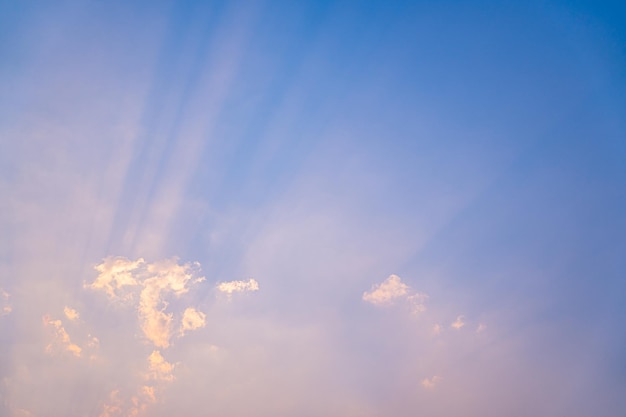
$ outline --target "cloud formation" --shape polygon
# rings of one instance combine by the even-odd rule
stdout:
[[[95,267],[99,274],[93,283],[86,286],[91,289],[104,291],[111,300],[127,303],[136,303],[140,325],[142,331],[146,339],[159,348],[167,348],[174,334],[203,327],[204,314],[194,309],[184,312],[177,332],[175,328],[174,313],[166,311],[169,304],[167,300],[169,296],[177,298],[189,291],[190,285],[202,282],[205,277],[195,277],[199,264],[178,264],[177,259],[169,259],[147,264],[142,257],[134,261],[120,257],[109,257]]]
[[[259,284],[255,279],[251,278],[247,281],[239,280],[219,283],[216,287],[218,291],[231,295],[236,292],[253,292],[259,290]]]
[[[192,307],[189,307],[183,312],[183,316],[181,322],[181,326],[180,333],[181,337],[186,331],[190,330],[194,330],[206,326],[206,315]]]
[[[171,301],[179,298],[190,291],[192,286],[205,280],[203,276],[198,276],[199,264],[195,263],[180,264],[176,258],[150,263],[141,258],[134,261],[121,257],[108,257],[95,267],[98,275],[92,283],[84,286],[90,289],[104,292],[113,303],[132,305],[136,308],[138,324],[145,339],[156,348],[147,356],[142,374],[143,383],[137,386],[134,394],[124,397],[119,389],[111,391],[107,400],[102,406],[100,417],[131,417],[142,415],[151,403],[155,403],[160,392],[164,389],[164,385],[175,380],[174,372],[175,366],[164,358],[162,350],[170,347],[172,337],[177,334],[180,338],[187,332],[204,327],[206,323],[206,314],[193,307],[187,307],[181,312],[169,308]],[[92,338],[92,342],[99,343],[98,338]],[[71,312],[68,317],[73,316]]]
[[[402,300],[408,303],[410,309],[413,314],[418,314],[426,310],[425,302],[428,297],[427,294],[412,291],[410,287],[402,281],[399,276],[392,274],[382,283],[373,285],[370,291],[364,292],[362,296],[363,300],[377,306],[389,306],[398,300]]]
[[[64,314],[68,320],[75,321],[79,319],[79,314],[76,310],[66,306],[64,308]]]
[[[81,357],[82,348],[72,342],[69,335],[63,326],[62,321],[52,319],[48,314],[42,318],[44,326],[52,330],[51,339],[45,349],[46,353],[51,354],[55,354],[61,352],[68,352],[77,357]]]
[[[451,327],[458,330],[465,326],[464,317],[463,315],[459,315],[453,323],[451,323]]]
[[[436,375],[429,379],[427,378],[423,379],[421,382],[422,387],[426,389],[431,389],[435,387],[441,380],[441,377],[440,377]]]

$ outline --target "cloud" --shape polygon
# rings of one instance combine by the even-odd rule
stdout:
[[[76,310],[66,306],[64,308],[64,314],[66,317],[67,318],[72,321],[75,321],[79,319],[79,314]]]
[[[251,278],[247,281],[232,281],[219,283],[217,286],[218,291],[231,295],[235,292],[251,292],[259,290],[259,284],[255,279]]]
[[[158,350],[154,350],[148,357],[148,372],[145,377],[149,380],[162,381],[173,381],[175,378],[173,374],[174,365],[166,361]]]
[[[174,333],[174,316],[172,312],[166,312],[168,305],[167,297],[171,295],[177,298],[189,291],[190,285],[204,281],[204,277],[195,277],[199,264],[179,264],[177,259],[168,259],[150,263],[145,262],[143,258],[132,261],[128,259],[119,257],[109,257],[94,268],[100,273],[91,285],[87,285],[88,288],[104,291],[111,299],[132,302],[138,298],[137,310],[141,329],[146,339],[157,347],[166,348],[170,345],[170,340]],[[196,327],[185,328],[185,326],[198,326],[203,314],[194,309],[187,313],[187,318],[183,315],[182,331],[189,330]],[[131,287],[122,292],[125,287]]]
[[[144,381],[133,388],[134,394],[123,396],[119,388],[111,391],[107,402],[102,405],[101,417],[131,417],[143,415],[150,404],[154,403],[166,384],[175,380],[174,372],[175,366],[164,358],[162,350],[170,347],[172,336],[178,334],[181,338],[186,332],[206,326],[206,314],[193,307],[187,307],[181,312],[179,308],[170,308],[170,304],[179,307],[181,302],[172,303],[172,299],[178,299],[189,292],[193,285],[205,281],[204,277],[198,275],[199,263],[179,263],[177,258],[167,259],[154,262],[146,262],[142,257],[134,261],[121,257],[109,257],[94,267],[99,274],[92,283],[84,287],[94,290],[104,292],[112,302],[135,305],[138,324],[146,340],[157,348],[146,358],[144,371],[137,371],[136,376]],[[252,289],[258,289],[257,282],[252,280],[246,286]],[[88,342],[99,346],[99,340],[92,336]]]
[[[190,330],[194,330],[206,326],[206,315],[192,307],[188,307],[183,313],[183,316],[181,322],[181,326],[180,333],[181,337],[186,331]]]
[[[442,330],[443,332],[443,327],[439,324],[438,323],[433,325],[433,333],[437,335],[441,334]]]
[[[399,276],[392,274],[382,283],[373,285],[371,290],[363,293],[362,299],[376,306],[387,306],[391,305],[398,300],[403,300],[408,303],[411,313],[416,315],[426,310],[425,302],[428,298],[427,294],[417,292],[413,292],[409,286],[403,282]]]
[[[465,326],[465,322],[463,321],[464,317],[463,315],[459,315],[453,323],[451,323],[451,327],[458,330]]]
[[[403,283],[400,277],[396,275],[390,275],[387,279],[380,284],[374,285],[370,291],[363,294],[363,300],[378,306],[387,305],[391,304],[397,298],[405,297],[409,291],[409,286]]]
[[[429,379],[427,378],[423,379],[421,382],[422,387],[426,389],[431,389],[435,387],[441,380],[441,377],[440,377],[436,375]]]
[[[122,410],[122,402],[120,398],[119,390],[113,390],[109,395],[109,401],[103,405],[102,410],[98,417],[112,417],[121,416]]]
[[[481,333],[486,330],[487,326],[483,323],[480,323],[477,328],[476,331],[477,333]]]
[[[131,286],[137,286],[139,284],[135,276],[136,271],[145,264],[144,259],[140,258],[135,261],[130,261],[129,259],[121,257],[111,257],[104,259],[102,263],[95,266],[99,274],[95,281],[87,287],[97,290],[102,290],[112,299],[120,298],[125,299],[129,298],[129,295],[122,296],[121,291],[124,287]]]
[[[5,289],[0,288],[0,317],[6,315],[7,315],[12,312],[12,307],[9,303],[9,299],[10,297],[9,293],[4,290]]]
[[[45,347],[45,352],[49,354],[54,354],[60,351],[65,351],[70,353],[77,357],[81,356],[82,349],[71,341],[70,337],[63,326],[61,320],[53,320],[48,314],[42,318],[44,326],[53,330],[51,342]]]

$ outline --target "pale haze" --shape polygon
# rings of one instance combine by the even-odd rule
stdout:
[[[33,1],[0,1],[0,417],[540,417],[615,417],[626,411],[626,9],[620,2],[586,1],[140,1]]]

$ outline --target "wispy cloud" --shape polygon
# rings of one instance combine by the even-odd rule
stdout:
[[[421,382],[422,387],[426,389],[431,389],[435,387],[441,380],[440,376],[434,375],[436,376],[431,377],[430,379],[428,378],[423,379]]]
[[[465,326],[464,316],[463,315],[459,315],[454,322],[452,322],[450,326],[453,328],[458,330]]]
[[[0,317],[6,315],[7,315],[12,312],[12,307],[9,303],[10,294],[4,290],[5,289],[0,288]]]
[[[231,295],[237,292],[253,292],[259,290],[259,284],[255,279],[251,278],[247,281],[238,280],[218,283],[216,287],[218,291]]]
[[[70,337],[64,327],[61,320],[54,320],[48,314],[42,318],[45,327],[52,329],[51,340],[45,348],[46,353],[51,354],[62,352],[68,352],[77,357],[81,356],[82,348],[71,341]]]

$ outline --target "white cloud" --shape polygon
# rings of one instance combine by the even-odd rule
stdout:
[[[251,278],[247,281],[236,281],[222,282],[217,285],[218,291],[231,295],[235,292],[250,292],[259,290],[259,284],[255,279]]]
[[[487,326],[483,323],[480,323],[477,328],[476,331],[477,333],[481,333],[486,330]]]
[[[458,330],[465,326],[465,322],[463,321],[464,317],[463,315],[459,315],[453,323],[451,323],[451,327]]]
[[[374,285],[370,291],[363,294],[363,300],[379,306],[391,304],[397,298],[405,297],[409,291],[409,286],[403,283],[400,277],[392,274],[384,281],[380,284]]]
[[[407,303],[412,314],[417,315],[427,310],[426,309],[425,301],[428,299],[428,295],[423,293],[415,292],[406,284],[402,282],[402,278],[392,273],[383,283],[373,285],[370,291],[364,292],[362,298],[365,301],[377,306],[388,306],[394,304],[394,301],[401,300]]]

